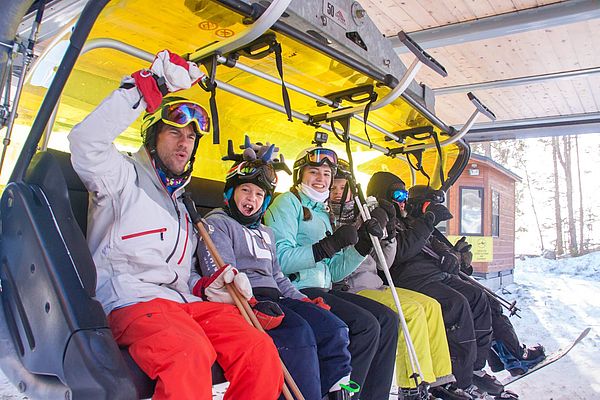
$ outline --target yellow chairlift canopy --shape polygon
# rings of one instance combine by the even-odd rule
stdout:
[[[140,0],[124,1],[110,1],[101,13],[88,37],[87,44],[99,39],[109,39],[127,44],[151,54],[167,49],[179,54],[187,54],[207,45],[235,36],[247,28],[242,16],[212,1],[192,0],[162,1]],[[220,161],[227,151],[227,139],[233,140],[236,147],[243,142],[245,134],[255,142],[268,142],[276,144],[290,166],[299,152],[310,145],[316,128],[296,119],[292,122],[288,121],[285,114],[217,88],[216,94],[221,135],[221,143],[215,146],[208,135],[201,140],[194,169],[196,176],[222,181],[231,162]],[[81,55],[68,80],[62,95],[50,142],[50,147],[64,147],[64,138],[73,126],[80,121],[113,90],[118,87],[123,77],[150,64],[146,61],[115,49],[99,48]],[[390,88],[306,45],[273,31],[281,45],[285,82],[308,90],[321,96],[367,84],[372,85],[380,98],[389,93]],[[434,126],[400,96],[392,104],[368,113],[368,121],[392,133],[420,127]],[[238,69],[220,65],[216,71],[216,79],[281,105],[283,99],[281,86]],[[386,170],[398,174],[410,185],[411,179],[410,167],[405,161],[383,155],[362,144],[352,143],[356,169],[363,180],[378,170]],[[25,86],[19,110],[19,123],[30,125],[47,89],[34,85],[30,79]],[[350,125],[350,133],[384,148],[400,147],[399,143],[387,141],[381,131],[368,126],[366,136],[364,123],[354,118]],[[331,111],[332,107],[317,104],[316,100],[288,89],[292,109],[300,113],[313,115]],[[275,57],[272,53],[261,59],[240,58],[239,62],[259,71],[278,78]],[[141,144],[140,129],[141,117],[117,139],[117,145],[128,150],[134,150]],[[440,161],[436,148],[425,150],[423,157],[424,168],[433,179],[437,175],[434,170]],[[456,143],[443,147],[442,164],[446,175],[457,156],[459,149]],[[209,94],[197,86],[178,94],[203,104],[208,109]],[[346,158],[344,145],[331,134],[327,146],[335,149],[342,158]],[[419,140],[407,138],[403,146],[413,143],[432,143],[431,139]],[[285,190],[291,179],[283,178],[277,190]],[[427,183],[426,177],[417,172],[417,183]],[[434,127],[441,140],[447,139],[446,133]],[[36,67],[41,69],[45,61],[42,56]],[[342,107],[354,105],[343,101]],[[58,45],[61,38],[56,38],[54,45]]]

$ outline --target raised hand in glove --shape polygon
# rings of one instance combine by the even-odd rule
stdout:
[[[331,307],[326,303],[322,297],[317,297],[313,299],[306,297],[307,298],[302,298],[301,301],[306,302],[312,303],[321,308],[325,310],[330,311]]]
[[[208,277],[202,277],[194,286],[192,293],[197,296],[212,302],[217,302],[230,304],[234,304],[234,301],[227,291],[226,284],[234,284],[242,296],[248,301],[252,296],[252,290],[251,285],[246,275],[240,272],[232,266],[227,264]]]
[[[448,273],[456,275],[459,273],[460,265],[460,258],[458,254],[453,251],[449,250],[440,254],[440,258],[439,262],[441,270]]]
[[[396,213],[396,209],[393,204],[386,200],[382,198],[378,199],[379,208],[383,209],[387,213],[388,221],[386,225],[385,225],[387,233],[387,238],[391,240],[391,239],[395,238],[396,234],[397,217]]]
[[[130,78],[125,78],[122,84],[134,83],[147,104],[146,111],[151,113],[157,110],[161,103],[162,99],[166,94],[189,88],[198,82],[204,75],[195,63],[186,61],[178,55],[167,50],[163,50],[157,54],[152,64],[149,69],[144,69],[134,72]]]
[[[332,235],[327,236],[312,246],[313,254],[316,263],[326,258],[331,258],[333,255],[347,246],[356,244],[359,240],[357,231],[355,227],[351,225],[343,225],[335,231]]]
[[[442,204],[438,203],[430,203],[426,202],[423,207],[423,212],[426,218],[430,220],[434,226],[443,221],[445,221],[453,218],[453,216],[450,212],[447,207]]]
[[[370,236],[371,234],[380,240],[383,236],[383,230],[379,223],[376,219],[372,218],[362,223],[358,230],[358,241],[355,245],[355,248],[359,254],[363,256],[367,256],[370,252],[372,248],[372,242]]]
[[[269,330],[278,327],[282,322],[285,315],[284,313],[278,304],[270,300],[259,301],[253,297],[248,301],[251,307],[260,324],[264,330]]]
[[[461,270],[469,275],[471,275],[473,271],[471,264],[472,263],[473,255],[471,251],[472,245],[467,242],[466,237],[462,236],[455,244],[453,248],[455,251],[459,253],[460,257]]]

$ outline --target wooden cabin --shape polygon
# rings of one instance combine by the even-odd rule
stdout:
[[[469,163],[461,175],[448,192],[446,202],[454,217],[442,227],[453,243],[462,236],[467,236],[468,241],[472,244],[474,276],[485,279],[487,285],[494,289],[513,282],[515,251],[515,183],[521,181],[520,177],[490,158],[472,153]]]

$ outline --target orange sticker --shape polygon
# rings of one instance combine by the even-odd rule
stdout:
[[[213,30],[217,28],[219,26],[215,23],[210,21],[204,21],[199,24],[199,28],[203,30]]]
[[[215,31],[215,35],[224,38],[228,38],[234,35],[235,33],[234,31],[229,29],[223,28],[222,28]]]

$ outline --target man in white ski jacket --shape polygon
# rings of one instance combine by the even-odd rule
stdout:
[[[94,111],[72,130],[69,136],[73,165],[90,193],[88,244],[97,268],[97,297],[108,316],[110,327],[119,345],[128,346],[131,356],[146,374],[157,381],[154,399],[212,399],[211,366],[217,360],[231,384],[224,398],[276,399],[281,391],[283,377],[276,349],[268,336],[251,327],[232,304],[223,284],[232,281],[246,298],[252,295],[247,278],[229,266],[202,280],[194,271],[196,240],[194,228],[182,201],[182,195],[189,180],[199,139],[208,129],[208,115],[200,105],[182,98],[162,98],[165,93],[189,88],[203,76],[196,65],[165,50],[157,55],[150,69],[139,71],[126,78],[122,86],[106,98]],[[119,153],[113,143],[114,139],[135,121],[145,107],[147,112],[143,125],[144,145],[133,155]]]

